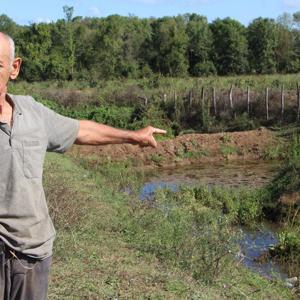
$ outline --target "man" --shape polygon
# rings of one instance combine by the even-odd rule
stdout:
[[[55,232],[49,216],[42,185],[42,171],[44,158],[46,151],[64,152],[74,143],[79,144],[98,145],[124,143],[130,143],[155,147],[157,143],[152,135],[156,133],[162,134],[166,131],[151,126],[135,131],[121,130],[90,121],[79,121],[61,116],[33,100],[30,96],[16,96],[7,94],[7,81],[16,79],[19,73],[22,59],[14,57],[14,41],[4,33],[0,33],[0,299],[14,299],[39,300],[47,298],[48,276],[51,262],[52,248]]]

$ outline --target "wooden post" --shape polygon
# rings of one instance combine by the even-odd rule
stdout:
[[[233,91],[233,85],[231,85],[229,95],[230,104],[230,108],[233,112],[233,95],[232,97]]]
[[[177,99],[177,94],[175,90],[174,93],[174,107],[175,117],[177,121],[178,119],[178,114]]]
[[[265,96],[266,114],[266,119],[269,120],[269,89],[267,86]]]
[[[192,106],[193,96],[192,91],[190,91],[189,94],[189,106],[191,107]]]
[[[173,105],[174,103],[174,107],[175,117],[177,121],[177,94],[175,90],[174,92],[174,101]]]
[[[148,102],[148,98],[146,96],[142,97],[143,96],[138,96],[138,98],[144,101],[144,105],[147,106]]]
[[[205,105],[204,100],[205,102],[205,98],[204,85],[201,90],[201,105],[202,121],[202,125],[205,123],[203,123],[205,118],[205,114],[204,109],[205,109]]]
[[[283,120],[284,114],[285,105],[284,100],[285,100],[284,95],[284,86],[282,83],[281,90],[281,117]]]
[[[164,95],[164,100],[165,104],[167,100],[167,95],[165,93]]]
[[[217,116],[217,112],[216,99],[216,90],[214,86],[213,88],[213,101],[214,115]]]
[[[247,87],[247,111],[249,117],[250,114],[250,87]]]
[[[297,101],[298,105],[297,116],[297,121],[299,121],[300,117],[300,94],[299,83],[297,83]]]

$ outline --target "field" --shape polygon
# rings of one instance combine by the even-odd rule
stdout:
[[[128,145],[97,147],[75,147],[66,155],[61,156],[49,154],[46,159],[44,181],[50,212],[57,230],[53,266],[50,280],[49,299],[271,299],[293,299],[299,296],[299,282],[288,288],[286,282],[275,278],[269,279],[246,268],[237,257],[239,250],[237,242],[240,238],[239,226],[257,227],[264,222],[274,222],[281,227],[278,235],[279,243],[265,254],[285,266],[289,277],[300,277],[299,256],[300,243],[299,236],[299,149],[297,113],[297,75],[277,76],[254,76],[195,79],[152,78],[152,79],[100,82],[92,87],[82,82],[48,82],[32,84],[21,82],[11,86],[11,92],[17,94],[29,94],[58,112],[74,118],[94,120],[122,128],[135,129],[148,124],[162,127],[168,130],[167,136],[160,139],[157,150]],[[139,190],[146,169],[154,169],[158,174],[161,167],[171,167],[202,162],[226,162],[247,160],[281,160],[281,170],[271,183],[261,188],[219,188],[211,189],[206,186],[185,187],[176,192],[161,190],[156,193],[152,201],[139,201]],[[264,93],[267,86],[270,90],[270,119],[266,119]],[[213,107],[212,94],[202,93],[214,87],[216,91],[217,106]],[[283,118],[281,113],[282,85],[285,92],[285,109]],[[252,90],[250,111],[247,111],[247,88]],[[233,110],[228,92],[233,87]]]
[[[68,116],[81,119],[90,119],[121,128],[136,129],[149,124],[167,129],[169,137],[188,132],[197,132],[208,133],[230,131],[250,130],[264,126],[276,128],[297,123],[299,119],[299,105],[298,74],[292,75],[275,75],[191,78],[168,78],[156,76],[138,80],[127,79],[110,81],[100,81],[91,86],[89,82],[83,81],[54,81],[35,83],[18,82],[10,86],[11,93],[32,95],[38,100],[57,111]],[[268,114],[266,110],[266,91],[268,87]]]
[[[195,276],[192,269],[179,266],[174,259],[173,255],[177,256],[176,245],[172,245],[172,235],[166,226],[163,230],[156,215],[157,211],[152,211],[150,207],[145,207],[135,203],[133,199],[119,192],[120,187],[136,181],[133,175],[123,167],[113,165],[103,169],[100,174],[84,167],[69,157],[53,155],[49,155],[46,160],[45,183],[51,213],[58,231],[55,247],[49,294],[49,299],[222,299],[226,298],[233,299],[249,298],[254,299],[293,299],[293,292],[285,287],[282,282],[270,281],[246,269],[230,256],[221,261],[217,274],[210,274],[204,270],[206,266],[201,263],[196,264],[203,273]],[[213,238],[207,245],[212,251],[206,262],[211,263],[216,257],[216,247],[224,247],[223,242]],[[162,250],[166,245],[169,249],[166,253],[160,254],[150,248],[155,247]],[[141,222],[145,222],[143,229],[144,240],[140,240],[141,234],[136,226],[141,226]],[[167,245],[161,244],[159,232],[165,235]],[[147,226],[150,217],[153,226]],[[228,232],[222,232],[224,236],[228,237]],[[188,238],[182,236],[184,242]],[[147,237],[153,239],[148,242]]]

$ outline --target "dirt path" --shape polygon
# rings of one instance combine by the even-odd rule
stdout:
[[[277,145],[278,141],[273,132],[263,128],[256,130],[239,132],[208,134],[190,134],[179,136],[172,140],[161,141],[156,149],[147,147],[143,148],[129,144],[123,145],[93,146],[74,146],[71,151],[72,155],[86,156],[87,155],[98,160],[105,161],[118,161],[131,160],[134,165],[159,166],[169,166],[190,164],[196,161],[199,162],[230,160],[263,159],[268,151]]]

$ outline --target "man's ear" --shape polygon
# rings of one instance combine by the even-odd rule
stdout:
[[[19,58],[15,58],[12,64],[10,74],[10,79],[12,80],[16,79],[20,71],[20,68],[22,63],[22,59],[18,57]]]

